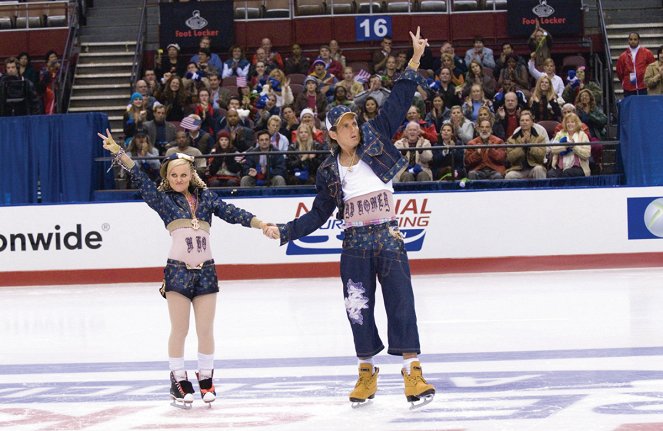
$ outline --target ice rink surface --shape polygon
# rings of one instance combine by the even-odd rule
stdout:
[[[421,358],[425,377],[439,390],[432,404],[411,412],[402,391],[401,360],[383,353],[375,358],[380,371],[379,388],[373,404],[353,410],[346,398],[356,379],[356,361],[339,278],[221,282],[215,328],[217,400],[209,410],[198,397],[188,412],[170,407],[166,343],[169,330],[166,302],[158,295],[158,283],[48,287],[0,288],[0,428],[15,430],[138,430],[209,429],[321,431],[325,430],[482,431],[663,431],[663,269],[608,270],[419,276],[413,278],[423,354]],[[186,346],[187,369],[194,380],[196,346],[193,324]],[[386,324],[380,296],[377,309],[381,334],[386,344]]]

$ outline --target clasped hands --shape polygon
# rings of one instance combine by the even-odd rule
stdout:
[[[279,239],[280,237],[280,233],[278,228],[275,224],[262,222],[260,226],[265,236],[271,239]]]

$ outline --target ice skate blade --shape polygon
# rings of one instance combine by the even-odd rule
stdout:
[[[186,410],[190,410],[192,407],[192,402],[188,402],[172,400],[170,404],[172,406],[181,409]]]
[[[425,406],[433,401],[434,395],[435,394],[427,394],[429,395],[425,395],[417,400],[407,400],[411,403],[410,410],[415,410]]]
[[[368,406],[373,404],[372,398],[364,401],[351,401],[351,406],[353,409],[357,409]]]

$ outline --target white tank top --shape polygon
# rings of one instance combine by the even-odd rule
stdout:
[[[209,232],[202,229],[195,229],[188,227],[173,230],[171,233],[172,242],[169,257],[171,259],[183,262],[190,266],[197,266],[206,261],[212,259],[212,256]]]
[[[356,197],[383,190],[393,193],[393,185],[391,180],[385,184],[373,171],[368,164],[360,160],[352,168],[352,170],[341,165],[339,158],[337,156],[337,160],[343,193],[344,202]]]

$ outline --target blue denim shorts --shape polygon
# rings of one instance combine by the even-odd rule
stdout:
[[[219,292],[218,281],[214,260],[208,260],[202,263],[201,267],[190,268],[183,262],[176,260],[168,259],[166,267],[164,269],[164,280],[165,292],[173,291],[179,293],[192,300],[196,296]]]

